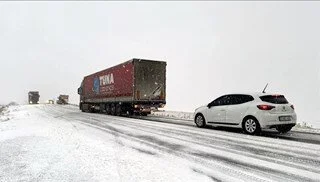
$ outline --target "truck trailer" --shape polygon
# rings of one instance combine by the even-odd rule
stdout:
[[[156,110],[165,106],[166,102],[166,63],[167,62],[135,58],[115,66],[84,77],[80,87],[78,89],[78,93],[80,96],[80,101],[79,108],[84,112],[99,112],[114,115],[120,115],[124,114],[129,115],[137,114],[144,115],[150,114],[151,110]]]
[[[58,104],[68,104],[69,100],[69,95],[59,95],[58,100],[55,102]]]
[[[38,104],[39,102],[39,100],[40,96],[38,91],[30,91],[28,94],[28,100],[29,104]]]

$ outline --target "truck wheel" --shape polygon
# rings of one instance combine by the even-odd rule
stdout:
[[[100,104],[99,107],[99,113],[105,113],[106,111],[105,104]]]
[[[111,115],[116,115],[116,109],[115,104],[111,104]]]
[[[85,110],[83,108],[83,104],[81,102],[79,105],[79,109],[83,112],[85,112]]]
[[[134,114],[134,113],[133,109],[129,109],[127,112],[127,113],[129,116],[133,116]]]
[[[90,105],[89,106],[89,112],[91,113],[95,113],[95,109]]]
[[[116,106],[116,116],[120,116],[121,114],[121,106],[122,105],[118,104]]]
[[[106,114],[110,115],[111,113],[111,108],[109,104],[106,104],[105,108],[106,106]]]
[[[84,112],[89,112],[89,105],[87,104],[82,103],[81,106],[81,110]]]

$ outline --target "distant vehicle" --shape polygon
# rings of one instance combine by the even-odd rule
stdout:
[[[50,104],[54,104],[54,100],[48,100],[47,103]]]
[[[293,105],[288,102],[286,98],[282,95],[262,93],[255,93],[253,94],[234,94],[224,95],[211,102],[206,106],[200,107],[195,110],[195,116],[194,120],[196,125],[199,127],[203,127],[207,125],[219,126],[236,127],[242,128],[247,134],[255,134],[266,128],[276,128],[281,133],[289,132],[296,123],[297,117]]]
[[[55,102],[58,104],[68,104],[69,102],[69,95],[59,95],[58,100]]]
[[[39,100],[40,96],[38,91],[30,91],[28,94],[28,103],[31,104],[39,104]]]
[[[133,59],[118,65],[84,77],[78,92],[80,96],[80,102],[79,106],[81,111],[96,112],[101,112],[114,115],[119,115],[123,114],[132,115],[133,113],[144,115],[150,114],[151,110],[163,107],[166,103],[166,62],[142,59]]]

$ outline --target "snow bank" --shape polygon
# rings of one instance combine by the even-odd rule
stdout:
[[[14,119],[25,118],[25,116],[29,116],[29,114],[26,109],[27,108],[22,109],[20,108],[21,106],[14,104],[9,105],[5,106],[0,109],[0,122],[8,121],[9,120]],[[24,106],[27,107],[29,106]]]
[[[0,105],[0,114],[1,114],[5,111],[7,107]]]
[[[318,128],[314,128],[313,125],[310,124],[305,122],[297,122],[296,126],[294,127],[293,127],[292,131],[298,131],[312,133],[320,133],[320,128],[316,127]]]
[[[151,115],[162,117],[169,118],[182,119],[189,120],[193,120],[194,114],[194,113],[189,112],[173,111],[155,111],[157,112],[152,112]]]
[[[7,113],[7,107],[3,106],[0,106],[0,122],[1,122],[9,120],[9,119],[6,115],[5,117],[5,113]]]
[[[299,122],[298,120],[296,127],[306,129],[320,129],[320,121],[304,122]]]

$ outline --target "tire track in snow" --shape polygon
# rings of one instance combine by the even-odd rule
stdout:
[[[270,173],[266,173],[265,171],[271,171],[270,169],[266,168],[260,168],[260,169],[256,166],[245,167],[247,166],[247,164],[239,163],[238,161],[234,161],[230,160],[227,158],[226,157],[222,158],[217,155],[217,156],[214,157],[214,159],[217,159],[221,162],[223,162],[227,161],[233,165],[235,165],[239,166],[240,169],[247,168],[248,171],[263,172],[264,175],[270,177]],[[157,144],[158,145],[163,146],[163,145],[172,149],[170,150],[175,150],[180,149],[181,151],[181,148],[180,148],[175,145],[165,145],[167,143],[165,142],[158,142],[160,141],[150,136],[140,135],[136,136],[127,133],[126,135],[129,135],[129,138],[134,137],[145,139],[147,139],[147,140]],[[97,125],[101,127],[105,127],[114,131],[114,127],[111,127],[107,125],[104,123],[104,124],[97,122],[93,122],[91,121],[92,124]],[[212,156],[209,158],[203,157],[206,155],[195,155],[201,153],[199,152],[195,152],[190,154],[193,155],[204,158],[206,160],[210,160],[213,156],[213,154],[205,154],[208,156]],[[272,170],[273,174],[277,174],[277,178],[278,177],[280,176],[278,175],[283,173],[275,170]],[[300,180],[308,181],[308,179],[303,178]],[[88,121],[84,119],[83,122],[87,123]],[[297,178],[297,176],[296,175],[295,177],[293,173],[292,177],[293,175],[296,180]],[[283,178],[287,180],[288,180],[288,177]],[[119,132],[121,131],[117,129],[116,131]]]
[[[158,145],[160,145],[165,146],[170,148],[170,145],[167,145],[167,143],[162,143],[154,139],[154,138],[143,135],[137,136],[131,135],[130,133],[129,138],[136,138],[143,139],[150,142],[154,142]],[[91,122],[91,124],[97,125],[100,127],[106,127],[105,125],[101,125],[102,122],[99,120],[89,116],[90,117],[87,119],[83,119],[83,121],[81,121],[86,123]],[[207,156],[210,156],[210,158],[217,158],[220,156],[215,156],[210,153],[204,153],[197,152],[193,153],[193,156],[205,158],[203,159],[208,160]],[[246,167],[251,170],[253,170],[253,168],[257,169],[257,166],[248,166],[248,164],[241,164],[237,161],[227,161],[233,165],[239,165],[243,168],[247,168]],[[296,179],[305,180],[311,180],[308,178],[304,178],[300,176],[293,175],[292,174],[293,178],[287,175],[289,174],[285,174],[284,178],[284,179],[288,180],[288,177],[290,178],[289,179],[298,180]],[[132,126],[129,127],[135,127],[132,129],[137,129],[137,126],[141,128],[141,123],[139,123]],[[81,119],[81,117],[89,117],[85,114],[81,114],[80,118],[75,118],[77,119]],[[221,162],[229,160],[228,158],[220,158]],[[277,171],[272,171],[274,175],[275,174],[280,175],[279,177],[284,174],[280,173],[281,174],[277,174]],[[268,168],[261,168],[259,172],[263,171],[268,170]],[[154,131],[159,132],[156,130],[160,130],[163,128],[155,128]],[[70,115],[67,115],[63,118],[67,118],[67,121],[69,116]],[[157,135],[162,135],[161,133],[153,133]],[[119,122],[119,119],[111,118],[113,120],[118,120]],[[177,135],[181,135],[181,131],[179,134],[175,131]],[[120,133],[120,130],[117,130],[116,133]],[[163,130],[163,132],[168,132],[168,130]],[[111,119],[109,118],[101,118],[104,119]],[[124,124],[122,124],[121,127],[124,127]],[[175,132],[170,131],[171,134]],[[129,123],[133,125],[131,121]],[[113,124],[116,122],[110,122]],[[107,128],[112,130],[112,128]],[[74,118],[70,118],[68,119],[72,119]],[[115,129],[113,126],[113,130]],[[179,150],[181,149],[183,148],[179,148]],[[64,113],[67,114],[69,113]],[[150,125],[149,128],[150,130]],[[210,140],[213,141],[215,140]],[[255,179],[258,180],[260,179]]]
[[[264,158],[254,155],[249,155],[251,157],[265,160],[266,161],[271,161],[278,164],[282,164],[287,166],[290,167],[294,167],[298,169],[300,168],[301,169],[311,171],[317,173],[319,173],[319,170],[314,170],[311,168],[303,167],[288,163],[286,163],[269,158],[268,159]],[[233,150],[229,150],[222,147],[217,147],[213,145],[203,145],[202,143],[186,140],[181,139],[173,136],[162,134],[160,134],[161,135],[161,136],[165,136],[169,138],[173,138],[178,140],[182,140],[185,142],[190,142],[194,144],[201,145],[221,150],[226,152],[230,152],[240,154],[238,155],[242,155],[244,154],[238,151]],[[224,161],[228,161],[229,163],[236,164],[236,162],[234,161],[227,160],[228,158],[220,158],[215,155],[214,159],[215,158],[219,158],[222,162],[223,160],[221,159],[224,159]],[[92,119],[97,122],[91,122],[91,124],[99,124],[99,126],[103,126],[107,123],[101,124],[100,125],[99,120],[92,118]],[[159,135],[158,133],[151,132],[146,130],[135,127],[135,129],[145,132],[149,132],[156,135]],[[199,155],[199,157],[211,156],[212,157],[208,157],[207,160],[211,160],[209,159],[212,158],[213,154],[207,153],[204,155]],[[201,154],[201,151],[197,152],[191,153],[194,155]],[[264,171],[268,168],[264,168],[259,170]],[[245,166],[245,162],[241,164],[242,167]],[[131,128],[129,127],[131,126],[122,125],[122,126]],[[250,170],[252,170],[253,166],[252,165]],[[249,154],[244,155],[245,156],[248,157],[248,155]],[[274,173],[277,171],[275,170],[272,172]],[[178,147],[175,149],[179,149]],[[293,159],[296,160],[297,158]],[[158,128],[157,131],[159,130]]]
[[[263,156],[270,154],[273,154],[269,157],[273,157],[278,156],[286,157],[285,160],[297,160],[300,162],[313,164],[317,166],[320,165],[320,161],[318,160],[314,160],[317,156],[318,155],[314,155],[310,156],[310,154],[305,152],[297,154],[297,151],[291,150],[290,151],[291,154],[284,152],[275,147],[271,148],[265,148],[265,146],[260,146],[257,150],[257,145],[253,146],[248,142],[244,142],[240,144],[239,145],[239,141],[235,142],[236,141],[226,140],[220,137],[224,146],[226,146],[224,145],[236,147],[237,151],[238,150],[254,153],[255,155],[260,154]],[[217,137],[214,138],[205,136],[204,135],[197,137],[197,135],[191,134],[189,134],[184,131],[180,131],[172,129],[168,130],[162,130],[161,128],[157,128],[157,131],[162,131],[165,133],[169,132],[177,134],[181,136],[182,135],[190,137],[193,139],[195,138],[198,140],[203,140],[207,142],[205,143],[217,143]],[[131,123],[131,125],[134,125],[142,129],[141,125],[143,125],[143,128],[150,127],[140,123],[134,123],[136,124]],[[121,125],[124,126],[128,127],[126,123]],[[304,156],[309,156],[309,158],[308,158]],[[95,120],[97,119],[92,118]],[[117,124],[119,125],[118,121]]]

